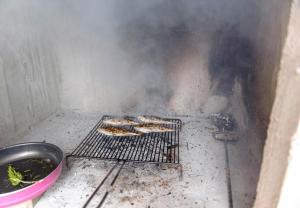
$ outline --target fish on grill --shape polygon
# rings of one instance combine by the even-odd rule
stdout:
[[[142,125],[135,126],[134,129],[139,132],[143,133],[147,133],[162,132],[172,132],[176,130],[174,129],[162,126],[158,124],[140,124]]]
[[[140,116],[136,117],[139,118],[137,119],[145,123],[154,124],[177,124],[173,122],[156,116],[149,116],[143,115],[145,116]]]
[[[134,125],[139,125],[140,123],[134,121],[129,119],[123,118],[112,118],[108,119],[105,119],[103,122],[103,123],[108,125],[119,126]]]
[[[137,136],[141,135],[140,133],[136,133],[123,128],[121,128],[110,126],[106,126],[108,127],[101,127],[97,129],[98,131],[99,132],[105,135],[110,136]]]

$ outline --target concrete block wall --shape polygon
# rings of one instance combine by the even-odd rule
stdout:
[[[58,77],[55,62],[55,58],[54,54],[51,54],[51,50],[47,49],[41,42],[32,41],[28,47],[16,48],[16,50],[1,45],[0,60],[0,128],[0,145],[2,140],[6,140],[20,135],[30,128],[34,124],[44,119],[57,110],[59,105]],[[18,53],[21,49],[22,53]]]
[[[300,170],[299,166],[300,154],[299,156],[300,148],[300,88],[300,43],[299,39],[300,27],[300,0],[293,0],[292,3],[290,16],[287,30],[287,34],[282,52],[277,79],[277,84],[275,92],[275,98],[269,125],[267,139],[265,144],[263,161],[257,190],[257,194],[255,208],[297,208],[300,206],[299,193],[300,180],[299,179]]]
[[[31,126],[47,117],[59,108],[59,76],[58,67],[56,64],[56,57],[49,43],[37,36],[29,36],[26,33],[26,41],[18,44],[12,36],[0,40],[0,121],[0,144],[5,140],[20,136],[28,130]],[[20,38],[24,37],[21,33]]]
[[[256,115],[259,120],[258,122],[258,126],[263,126],[265,132],[268,125],[270,116],[275,96],[275,91],[278,79],[277,76],[280,66],[280,58],[287,31],[287,26],[289,19],[290,8],[291,0],[284,1],[278,0],[261,0],[259,8],[259,20],[256,33],[256,60],[254,78],[253,76],[254,88],[252,89],[253,95],[253,104],[257,113]]]
[[[60,77],[58,60],[53,42],[48,35],[54,36],[49,28],[44,22],[48,22],[46,18],[42,21],[42,14],[47,10],[41,10],[39,14],[33,14],[32,10],[38,5],[34,4],[28,4],[25,2],[5,1],[1,1],[0,14],[0,146],[6,140],[22,136],[33,125],[46,118],[58,109],[60,104],[59,89]]]

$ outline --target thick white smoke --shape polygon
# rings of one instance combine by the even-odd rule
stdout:
[[[179,0],[174,1],[164,0],[143,1],[93,0],[89,1],[77,0],[55,0],[49,1],[31,0],[27,1],[7,0],[0,1],[1,28],[0,41],[18,49],[21,45],[35,42],[40,42],[47,47],[40,50],[51,49],[54,70],[59,70],[59,95],[62,108],[79,109],[83,111],[98,111],[110,113],[118,113],[143,112],[147,113],[164,112],[173,112],[188,113],[199,111],[210,92],[210,76],[208,70],[209,54],[213,35],[224,25],[237,25],[242,34],[251,36],[251,32],[255,26],[255,21],[249,18],[255,10],[255,2],[246,0],[229,0],[225,1],[209,0],[202,1],[196,0],[189,1]]]

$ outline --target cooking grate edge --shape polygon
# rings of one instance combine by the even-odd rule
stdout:
[[[98,132],[97,129],[106,125],[102,122],[106,119],[113,118],[113,116],[106,116],[108,115],[102,117],[89,133],[74,150],[71,154],[67,155],[67,157],[96,159],[107,160],[131,162],[154,163],[163,163],[178,164],[180,163],[179,150],[179,136],[182,126],[182,121],[179,119],[165,119],[170,122],[171,120],[172,124],[163,124],[164,127],[172,128],[176,131],[157,133],[150,133],[137,136],[122,136],[124,137],[107,136]],[[127,127],[128,129],[133,130],[133,127]]]

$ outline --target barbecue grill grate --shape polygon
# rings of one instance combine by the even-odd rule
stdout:
[[[112,116],[103,116],[102,118],[95,126],[86,137],[67,158],[69,157],[82,158],[94,158],[106,160],[113,160],[130,162],[165,163],[175,163],[179,164],[179,135],[182,125],[182,121],[178,119],[165,119],[172,122],[172,124],[164,124],[161,126],[172,128],[176,131],[171,132],[155,133],[150,133],[139,136],[125,136],[121,137],[107,136],[98,132],[97,129],[104,126],[103,120],[113,118]],[[127,127],[128,129],[133,130],[133,127]]]

